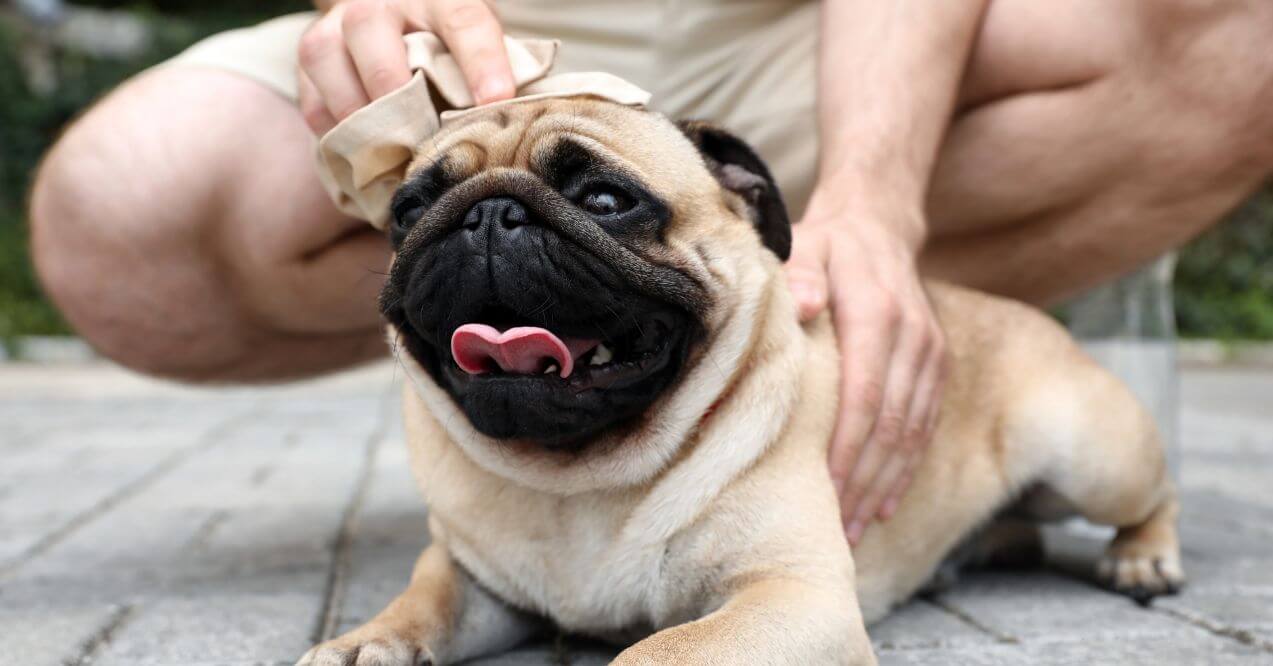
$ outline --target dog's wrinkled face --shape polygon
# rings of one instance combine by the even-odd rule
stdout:
[[[658,115],[597,100],[575,98],[518,103],[471,115],[448,126],[420,150],[394,200],[391,234],[396,254],[380,309],[399,335],[399,343],[462,410],[477,431],[495,440],[518,442],[544,450],[577,452],[609,433],[633,428],[695,361],[696,350],[710,335],[722,285],[704,257],[721,234],[758,238],[784,259],[791,239],[785,212],[770,175],[751,150],[730,135],[703,125],[675,125]]]

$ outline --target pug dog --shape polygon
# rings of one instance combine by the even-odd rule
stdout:
[[[891,520],[870,526],[858,548],[846,543],[826,459],[838,403],[838,350],[829,317],[801,328],[780,268],[792,242],[789,221],[773,177],[751,148],[724,130],[583,96],[512,103],[469,114],[420,147],[394,200],[390,237],[396,251],[380,305],[407,377],[403,400],[412,470],[429,506],[430,545],[418,560],[405,591],[363,627],[311,649],[299,662],[306,666],[444,664],[505,650],[548,626],[627,644],[617,664],[874,664],[866,627],[917,590],[956,546],[1006,512],[1041,520],[1072,514],[1119,528],[1099,569],[1112,588],[1140,598],[1173,592],[1183,581],[1176,528],[1177,504],[1153,422],[1125,387],[1082,353],[1059,325],[1026,305],[935,282],[926,286],[948,339],[951,362],[933,443]]]

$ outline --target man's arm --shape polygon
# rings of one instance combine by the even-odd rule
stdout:
[[[962,0],[958,2],[933,2],[925,0],[895,0],[883,3],[870,0],[827,0],[822,7],[819,84],[819,116],[822,146],[818,193],[819,205],[845,210],[868,206],[872,221],[883,225],[916,250],[926,234],[921,208],[940,142],[951,118],[961,78],[989,0]]]
[[[937,419],[945,355],[944,338],[916,272],[916,256],[925,239],[924,199],[937,151],[953,110],[960,81],[988,0],[945,2],[921,0],[824,0],[822,7],[819,65],[819,119],[821,138],[819,177],[804,220],[797,227],[788,276],[804,319],[831,305],[842,356],[841,412],[831,443],[829,464],[840,500],[846,532],[853,543],[873,518],[888,518],[908,484]]]

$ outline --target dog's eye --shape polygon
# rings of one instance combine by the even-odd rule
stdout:
[[[595,189],[586,193],[580,201],[580,207],[588,213],[599,216],[611,216],[625,212],[634,206],[632,200],[620,193],[610,189]]]
[[[393,222],[398,231],[403,232],[408,231],[417,221],[423,217],[428,207],[421,202],[417,201],[412,201],[404,205],[395,207],[392,212]]]

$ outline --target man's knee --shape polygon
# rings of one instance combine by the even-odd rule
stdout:
[[[104,353],[114,356],[119,324],[109,315],[110,263],[124,263],[117,241],[132,236],[132,222],[145,220],[145,211],[135,208],[131,183],[121,182],[133,172],[121,166],[130,162],[114,144],[120,134],[128,134],[130,129],[113,124],[115,113],[98,108],[71,127],[46,156],[37,173],[32,191],[29,215],[32,258],[46,293],[53,299],[69,322]]]
[[[175,71],[157,71],[125,84],[71,126],[46,157],[39,170],[31,194],[32,257],[45,290],[74,328],[102,353],[132,367],[162,374],[183,374],[181,367],[199,345],[206,345],[172,318],[181,310],[194,310],[187,301],[213,265],[208,248],[199,248],[199,238],[206,238],[210,199],[219,168],[207,160],[212,153],[199,143],[215,139],[188,125],[199,100]],[[216,308],[215,294],[208,294],[206,305]]]
[[[1201,2],[1177,0],[1142,3],[1141,58],[1129,64],[1137,78],[1156,88],[1152,97],[1164,117],[1174,117],[1185,139],[1177,158],[1194,158],[1203,169],[1210,167],[1222,179],[1230,172],[1257,171],[1260,178],[1273,170],[1273,79],[1273,50],[1269,49],[1268,26],[1273,25],[1273,3],[1224,0]]]
[[[312,137],[294,106],[260,84],[239,76],[213,70],[174,67],[151,72],[123,86],[73,125],[50,153],[37,178],[32,200],[33,256],[46,289],[74,327],[102,353],[122,363],[147,372],[190,379],[213,378],[256,379],[296,376],[348,365],[383,352],[374,301],[388,249],[381,235],[355,226],[331,205],[312,171]]]

